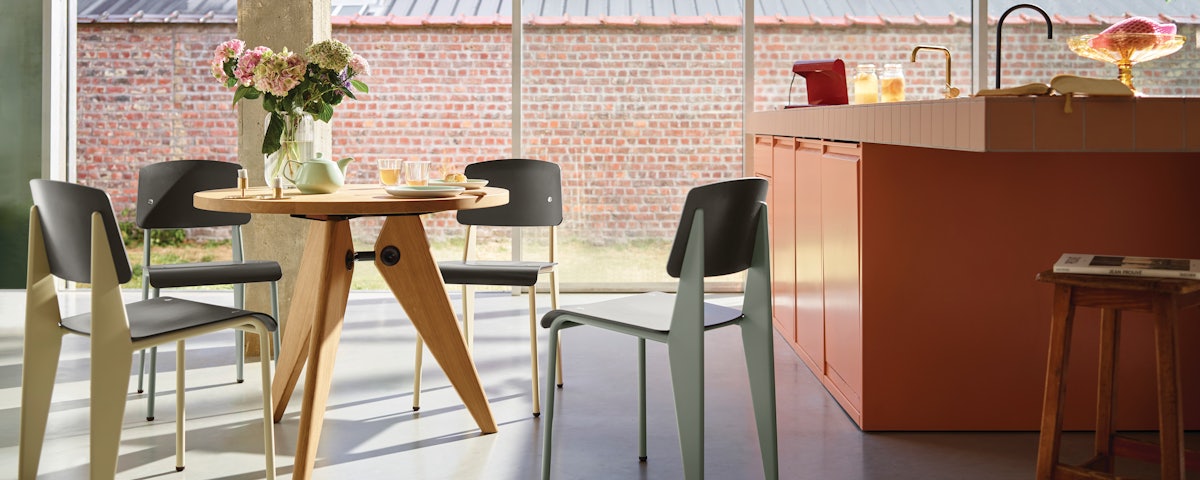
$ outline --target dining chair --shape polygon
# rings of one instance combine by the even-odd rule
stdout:
[[[554,349],[561,329],[584,324],[638,337],[639,427],[639,459],[646,462],[646,339],[666,343],[685,479],[696,480],[704,477],[704,332],[722,327],[740,325],[765,479],[778,479],[777,431],[774,380],[771,297],[766,196],[767,181],[759,178],[746,178],[719,182],[694,188],[687,194],[679,226],[667,262],[667,274],[679,279],[676,295],[654,292],[554,310],[542,317],[542,326],[549,329],[550,349]],[[741,309],[704,302],[704,278],[747,271]],[[547,383],[546,399],[547,413],[543,420],[542,480],[550,479],[555,392]],[[550,357],[550,368],[554,368],[555,359]]]
[[[463,334],[469,350],[473,348],[475,306],[474,297],[476,285],[528,287],[531,379],[533,404],[532,412],[535,417],[540,415],[537,333],[536,284],[542,274],[548,274],[551,308],[558,308],[558,293],[556,232],[563,219],[562,205],[561,168],[555,163],[530,159],[502,159],[474,163],[465,167],[464,174],[468,179],[487,179],[489,185],[509,190],[509,202],[504,205],[482,209],[458,210],[457,221],[467,227],[462,260],[438,262],[444,283],[462,285]],[[477,227],[547,228],[549,237],[548,258],[544,261],[504,260],[478,260],[476,248]],[[419,410],[423,340],[417,336],[413,396],[413,410]],[[561,366],[555,373],[558,385],[562,384]]]
[[[251,221],[251,214],[210,211],[194,208],[192,197],[196,191],[237,187],[237,173],[241,166],[235,163],[207,160],[176,160],[147,165],[139,171],[136,224],[144,230],[143,245],[142,300],[158,297],[162,288],[190,287],[232,284],[234,288],[234,307],[244,309],[245,283],[270,282],[272,317],[279,319],[277,282],[282,276],[282,269],[276,261],[244,261],[241,226]],[[198,228],[203,227],[232,227],[232,261],[212,261],[154,265],[151,261],[153,230],[161,229]],[[157,348],[150,348],[147,405],[147,420],[154,420]],[[241,384],[244,379],[244,332],[239,330],[235,332],[235,349],[236,381]],[[139,357],[138,394],[143,392],[143,379],[146,373],[146,355],[143,350]],[[280,348],[279,336],[274,336],[274,353]],[[262,356],[269,355],[264,349]]]
[[[258,334],[261,348],[266,349],[277,324],[272,316],[261,313],[168,297],[160,297],[124,304],[120,286],[133,278],[109,198],[103,191],[75,184],[48,180],[30,181],[34,205],[31,209],[26,296],[26,310],[19,436],[19,479],[36,478],[63,338],[68,333],[90,338],[90,466],[90,479],[114,478],[134,351],[176,341],[176,471],[184,470],[184,366],[184,339],[229,328],[253,331]],[[62,317],[54,278],[90,284],[91,307],[88,313]],[[261,362],[262,400],[266,478],[274,478],[274,447],[272,415],[270,362]]]

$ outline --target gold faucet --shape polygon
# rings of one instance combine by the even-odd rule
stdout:
[[[943,52],[946,58],[945,81],[945,89],[944,94],[947,99],[957,97],[960,93],[959,89],[951,85],[951,56],[950,52],[946,47],[925,45],[917,45],[912,51],[910,55],[910,62],[916,62],[916,56],[919,51],[924,49],[933,50],[938,50]]]

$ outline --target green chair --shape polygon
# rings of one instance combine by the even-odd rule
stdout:
[[[541,326],[549,328],[550,351],[555,352],[560,329],[581,325],[589,325],[638,337],[639,379],[639,458],[646,461],[646,388],[645,341],[649,339],[667,344],[685,478],[691,480],[704,478],[704,331],[740,324],[765,478],[778,479],[778,462],[767,209],[764,201],[768,186],[764,179],[748,178],[720,182],[695,188],[688,193],[667,265],[668,274],[679,279],[677,295],[654,292],[597,303],[553,310],[543,317]],[[735,273],[747,271],[741,310],[704,302],[704,278]],[[543,433],[542,480],[550,479],[555,392],[549,376],[547,380]],[[549,355],[550,369],[555,369],[555,355]]]

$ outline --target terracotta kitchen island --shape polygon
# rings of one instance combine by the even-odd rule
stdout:
[[[1046,368],[1052,288],[1033,279],[1064,252],[1200,258],[1200,98],[1074,98],[1071,113],[1064,113],[1064,97],[973,98],[866,105],[816,107],[751,113],[747,131],[754,136],[752,172],[770,180],[776,327],[855,422],[864,430],[1038,430]],[[1118,429],[1156,429],[1152,328],[1146,315],[1128,315],[1122,326],[1118,378]],[[1081,309],[1076,324],[1068,379],[1066,429],[1091,429],[1094,421],[1098,335],[1096,309]],[[1186,427],[1200,427],[1200,313],[1184,310],[1180,343]]]

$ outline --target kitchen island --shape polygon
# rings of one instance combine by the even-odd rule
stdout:
[[[854,421],[864,430],[1038,430],[1046,368],[1052,288],[1033,279],[1038,272],[1048,269],[1063,252],[1190,258],[1200,257],[1200,98],[1074,98],[1071,113],[1064,112],[1064,97],[997,97],[805,108],[751,113],[747,133],[753,135],[752,172],[769,180],[776,327]],[[1147,315],[1127,315],[1122,327],[1118,377],[1117,426],[1121,429],[1156,429],[1152,326]],[[1094,421],[1098,348],[1097,310],[1081,309],[1076,323],[1068,380],[1066,429],[1090,429]],[[1200,312],[1184,310],[1180,343],[1186,427],[1200,427]]]

